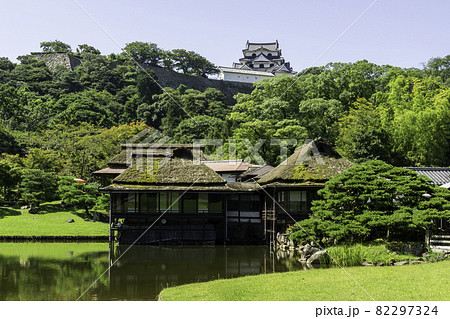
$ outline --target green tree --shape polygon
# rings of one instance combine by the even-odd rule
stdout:
[[[22,153],[22,151],[16,139],[10,132],[3,128],[1,124],[0,125],[0,155],[5,153],[10,154],[18,154]]]
[[[58,40],[53,40],[55,41],[51,41],[41,42],[40,46],[44,53],[45,52],[71,52],[71,46]]]
[[[30,169],[39,169],[43,171],[49,172],[58,173],[62,171],[66,165],[67,160],[63,156],[60,151],[57,151],[49,149],[34,148],[30,148],[23,162],[25,166]]]
[[[381,124],[379,112],[374,108],[372,104],[361,98],[348,115],[341,118],[340,123],[339,137],[335,143],[341,155],[353,161],[358,162],[368,160],[374,160],[378,159],[391,162],[395,157],[392,151],[393,147],[392,142],[392,137]]]
[[[346,114],[345,108],[343,106],[338,100],[325,100],[321,98],[316,99],[311,99],[300,102],[299,107],[298,117],[300,120],[300,125],[304,127],[308,130],[309,136],[312,139],[320,137],[325,138],[331,142],[334,143],[337,137],[339,131],[338,126],[338,120]]]
[[[82,44],[77,46],[79,47],[76,49],[77,53],[82,55],[87,54],[92,54],[99,55],[101,54],[100,50],[97,49],[92,46],[86,44]]]
[[[372,240],[377,238],[402,239],[423,234],[425,224],[423,220],[418,220],[417,216],[425,216],[430,213],[430,207],[424,204],[427,200],[423,195],[428,194],[441,198],[435,187],[429,179],[405,168],[394,167],[381,161],[369,161],[354,166],[328,181],[319,193],[322,199],[313,202],[312,214],[309,220],[298,223],[293,229],[292,237],[297,239],[308,238],[308,233],[315,234],[315,239],[334,238],[339,241],[358,241]],[[450,212],[434,210],[433,218],[439,217],[446,218]]]
[[[214,64],[209,61],[197,53],[193,51],[189,51],[182,49],[174,49],[171,53],[171,58],[173,62],[174,67],[178,70],[185,74],[201,76],[205,77],[209,74],[217,73],[217,69]]]
[[[13,70],[15,66],[7,57],[0,57],[0,70],[9,71]]]
[[[111,94],[105,91],[101,92],[100,92],[93,89],[81,92],[65,95],[57,101],[57,107],[61,110],[55,120],[71,125],[77,125],[84,122],[86,123],[90,123],[105,127],[110,127],[117,123],[115,123],[110,120],[114,117],[108,106],[113,102],[113,98]]]
[[[87,216],[90,216],[89,210],[94,206],[100,194],[98,190],[98,185],[96,184],[77,183],[73,176],[60,176],[58,183],[58,193],[61,199],[61,204],[65,206],[84,208]]]
[[[85,88],[101,91],[105,90],[113,94],[115,94],[124,87],[125,83],[123,76],[120,72],[121,68],[115,68],[107,58],[101,55],[87,54],[83,58],[83,63],[74,70],[78,82]],[[127,72],[128,68],[126,68]]]
[[[153,95],[157,94],[161,94],[161,89],[157,82],[158,79],[155,72],[150,69],[146,69],[148,70],[138,72],[136,82],[136,87],[138,91],[139,96],[142,102],[151,104]]]
[[[425,66],[424,70],[426,74],[441,78],[442,83],[446,83],[447,86],[450,86],[450,55],[448,55],[443,58],[438,57],[430,59]]]
[[[380,117],[381,125],[392,137],[394,153],[402,155],[403,159],[400,164],[406,166],[445,166],[450,165],[449,157],[450,143],[448,132],[450,128],[450,88],[446,87],[434,77],[420,78],[410,76],[400,75],[389,81],[389,90],[377,93],[375,100]]]
[[[46,65],[44,61],[39,61],[32,57],[26,56],[17,58],[22,62],[14,68],[10,73],[10,77],[11,79],[10,84],[14,85],[17,88],[22,88],[26,90],[32,91],[42,95],[49,93],[49,89],[53,87],[52,79],[52,75]]]
[[[163,57],[163,49],[158,48],[157,44],[149,42],[140,42],[136,41],[131,43],[126,44],[124,51],[135,61],[140,64],[147,65],[158,66],[160,61]]]
[[[225,125],[224,121],[216,118],[205,115],[199,115],[192,118],[187,118],[180,122],[180,123],[174,131],[174,135],[173,137],[174,141],[181,143],[193,143],[195,139],[218,139],[223,138],[224,134],[223,133]]]
[[[18,129],[22,128],[27,121],[28,114],[27,114],[25,105],[28,103],[26,98],[22,91],[20,91],[15,88],[11,86],[0,84],[0,124],[6,129]]]
[[[56,189],[57,179],[54,174],[50,172],[46,172],[39,169],[25,169],[22,174],[20,186],[19,190],[24,201],[27,203],[37,207],[42,202],[50,200],[55,199],[55,195]]]
[[[20,167],[10,162],[6,159],[0,157],[0,194],[2,198],[9,201],[15,199],[14,193],[18,184],[19,184],[21,176]]]

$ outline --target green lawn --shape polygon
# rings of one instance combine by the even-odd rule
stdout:
[[[212,300],[231,301],[246,300],[263,301],[267,300],[282,301],[326,301],[330,300],[339,301],[372,300],[341,268],[331,268],[253,276],[199,283],[164,289],[160,295],[160,299],[166,301],[177,300],[181,301],[188,300]],[[387,300],[392,301],[409,300],[414,301],[437,300],[450,300],[450,261],[418,265],[379,267],[349,267],[344,269],[376,300]]]
[[[58,202],[45,203],[41,205],[41,210],[39,214],[29,214],[27,210],[20,210],[20,208],[0,208],[0,236],[107,236],[109,229],[107,223],[95,222],[86,222],[78,214],[82,216],[83,210],[67,209],[62,209]],[[66,223],[67,220],[73,218],[75,223]]]

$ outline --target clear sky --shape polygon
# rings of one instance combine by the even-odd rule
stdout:
[[[257,42],[270,42],[278,39],[284,56],[297,71],[312,65],[327,49],[375,0],[254,0],[250,1],[244,0],[169,0],[159,1],[137,0],[15,0],[2,2],[0,14],[0,56],[5,56],[14,61],[17,56],[40,50],[40,42],[58,39],[76,48],[78,44],[88,44],[100,49],[103,54],[120,53],[120,47],[78,6],[77,1],[122,47],[127,43],[135,41],[153,42],[165,50],[179,48],[196,51],[217,65],[229,66],[240,58],[246,41]],[[388,64],[403,67],[419,67],[431,57],[450,55],[450,0],[380,0],[314,65],[323,65],[329,62],[353,62],[363,59],[379,64]]]

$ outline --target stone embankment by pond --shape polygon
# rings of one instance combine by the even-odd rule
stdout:
[[[278,233],[276,239],[276,244],[275,248],[277,258],[284,259],[295,259],[302,264],[304,269],[309,269],[317,267],[319,265],[324,266],[327,264],[326,260],[328,256],[328,264],[330,261],[329,252],[314,241],[302,244],[297,244],[286,234],[282,234]],[[401,260],[397,258],[392,258],[388,260],[375,262],[367,261],[362,262],[358,265],[365,266],[397,266],[421,264],[433,262],[443,261],[450,258],[450,251],[438,254],[429,253],[425,244],[423,243],[405,243],[395,246],[395,251],[386,250],[386,252],[395,256],[404,255],[412,256]]]

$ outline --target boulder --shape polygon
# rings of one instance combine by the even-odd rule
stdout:
[[[304,254],[307,259],[315,253],[319,251],[320,249],[316,247],[313,247],[308,244],[304,246],[303,252]]]
[[[393,265],[396,266],[401,266],[409,264],[409,260],[405,260],[403,261],[399,261],[394,263]]]
[[[362,266],[374,266],[373,263],[369,262],[364,262],[363,261]]]
[[[29,209],[28,213],[31,214],[38,214],[39,212],[39,208],[35,206],[33,208],[33,206]]]
[[[327,252],[326,250],[323,250],[315,252],[312,256],[308,258],[307,263],[308,264],[310,265],[315,263],[319,263],[320,258],[321,258],[328,253]]]
[[[72,219],[69,219],[65,222],[68,223],[74,223],[75,222],[74,219],[70,218]]]
[[[28,209],[28,206],[23,206],[22,205],[21,210],[25,210]]]

